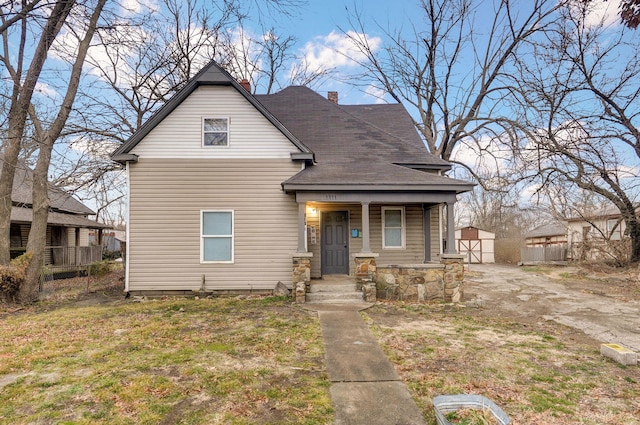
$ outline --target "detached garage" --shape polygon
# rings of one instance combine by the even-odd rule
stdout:
[[[474,227],[470,226],[455,230],[455,237],[457,245],[457,249],[460,254],[467,255],[466,261],[477,264],[480,263],[495,263],[494,249],[495,233],[490,232]]]

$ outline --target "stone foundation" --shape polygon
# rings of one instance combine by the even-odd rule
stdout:
[[[440,264],[393,265],[387,266],[378,266],[376,275],[374,280],[377,288],[377,296],[381,298],[414,302],[462,302],[463,294],[464,266],[464,255],[442,255]]]
[[[297,253],[292,255],[292,292],[296,303],[305,303],[306,299],[306,293],[310,291],[311,271],[311,263],[312,253]]]
[[[375,302],[377,299],[377,290],[375,282],[375,278],[377,274],[377,270],[376,259],[379,254],[373,253],[358,253],[354,255],[355,270],[354,272],[358,291],[362,291],[364,302]]]
[[[415,302],[459,302],[463,300],[464,278],[464,255],[452,254],[442,254],[440,263],[408,265],[377,266],[376,261],[378,254],[372,253],[360,253],[354,255],[354,275],[357,285],[357,290],[362,292],[363,300],[369,302],[374,302],[379,298]],[[292,256],[292,273],[293,295],[297,303],[306,303],[306,293],[310,291],[312,253],[297,253]]]
[[[464,290],[464,263],[465,255],[455,254],[443,254],[441,258],[441,263],[444,264],[444,298],[445,302],[460,302],[463,300]]]

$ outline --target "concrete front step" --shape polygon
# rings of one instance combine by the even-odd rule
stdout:
[[[353,292],[322,292],[306,293],[306,301],[314,303],[338,303],[359,302],[363,302],[363,296],[361,292],[351,291]]]
[[[356,283],[311,283],[310,288],[311,293],[330,293],[337,292],[335,293],[352,292],[357,292],[357,287]]]

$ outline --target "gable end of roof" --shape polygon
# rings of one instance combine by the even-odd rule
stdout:
[[[157,111],[123,144],[110,155],[115,162],[124,162],[132,160],[131,157],[123,156],[127,154],[158,125],[200,86],[232,86],[270,122],[301,152],[312,154],[314,153],[301,142],[287,129],[250,93],[226,71],[219,66],[215,61],[212,61],[202,69],[180,90],[165,104]]]

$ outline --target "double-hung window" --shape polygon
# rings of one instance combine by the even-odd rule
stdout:
[[[382,207],[382,223],[383,229],[382,236],[384,249],[405,249],[405,211],[403,207]]]
[[[201,216],[201,262],[224,263],[232,263],[234,260],[234,215],[233,211],[202,211]]]
[[[204,147],[225,147],[229,146],[229,118],[207,118],[203,118],[202,127],[203,134],[202,137],[202,142]]]

